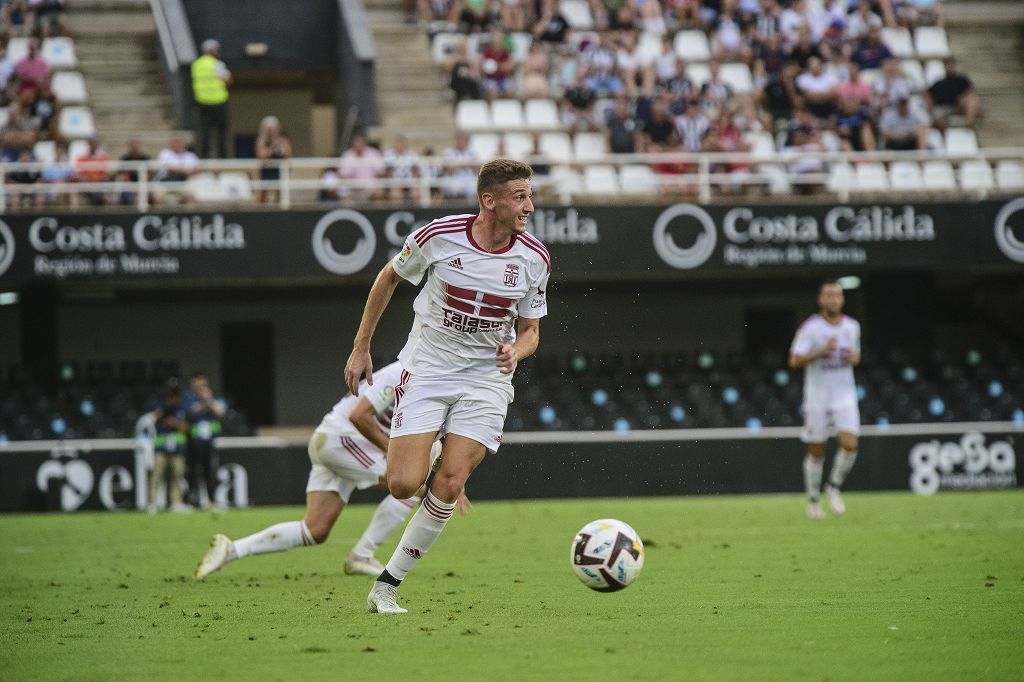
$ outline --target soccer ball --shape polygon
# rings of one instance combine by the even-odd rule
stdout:
[[[639,536],[627,523],[613,519],[600,519],[587,524],[576,535],[571,545],[570,562],[576,575],[587,587],[600,592],[612,592],[620,590],[632,583],[639,575],[644,563],[644,549]]]

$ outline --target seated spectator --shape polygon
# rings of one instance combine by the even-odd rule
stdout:
[[[66,0],[24,0],[25,23],[33,35],[37,35],[44,39],[56,35],[70,36],[71,34],[64,12]]]
[[[261,182],[279,182],[281,177],[280,161],[292,158],[292,148],[290,140],[286,135],[282,133],[279,119],[274,116],[266,116],[261,120],[255,145],[256,158],[264,162],[261,166],[259,178]],[[276,202],[280,201],[280,189],[263,187],[258,192],[259,203]]]
[[[490,0],[456,0],[455,14],[458,18],[459,29],[465,33],[484,32],[491,23],[491,17],[489,9]]]
[[[531,29],[534,38],[543,42],[561,44],[565,42],[569,28],[568,23],[560,11],[560,6],[558,0],[542,0],[540,16]]]
[[[736,154],[743,154],[751,152],[751,145],[744,140],[743,131],[734,118],[724,112],[717,122],[710,125],[705,141],[704,147],[705,151],[712,152]],[[724,194],[736,194],[742,192],[744,185],[743,181],[750,173],[750,164],[745,161],[731,160],[714,166],[712,171],[716,173],[727,173],[735,182],[719,183],[719,190]]]
[[[115,175],[115,180],[125,183],[135,184],[139,182],[140,170],[148,175],[148,171],[140,165],[150,160],[150,156],[143,149],[141,137],[134,135],[128,139],[126,152],[119,158],[125,165],[120,165]],[[133,190],[125,189],[120,192],[119,201],[122,205],[133,205],[136,201],[138,195]]]
[[[854,152],[875,151],[876,147],[875,136],[872,128],[870,111],[867,105],[853,95],[848,95],[840,98],[838,111],[835,117],[834,129],[840,141],[841,151]]]
[[[881,68],[885,61],[893,57],[892,53],[883,41],[880,28],[872,26],[865,37],[859,41],[851,54],[851,59],[861,70],[876,69]]]
[[[634,16],[638,19],[638,27],[635,22],[633,26],[647,32],[658,34],[667,34],[668,32],[661,3],[660,0],[630,0],[629,6],[632,8]]]
[[[637,43],[637,34],[633,31],[624,31],[619,35],[616,56],[616,61],[623,81],[625,94],[631,98],[635,97],[638,93],[638,88],[649,95],[653,92],[653,72],[647,68],[653,60],[641,51]]]
[[[454,102],[458,102],[467,99],[478,99],[482,96],[482,92],[480,76],[479,61],[476,56],[469,53],[465,39],[461,39],[455,46],[446,63],[446,69],[448,76],[449,86],[454,95]]]
[[[675,22],[680,29],[694,29],[705,30],[708,23],[716,18],[717,12],[711,7],[702,7],[702,0],[666,0],[665,5],[666,13],[674,18]]]
[[[710,123],[709,119],[701,109],[700,102],[695,96],[687,101],[684,113],[676,117],[674,121],[677,134],[682,143],[681,150],[687,152],[700,152],[703,148],[704,138],[709,128]]]
[[[59,121],[61,106],[60,101],[52,90],[50,77],[46,76],[40,81],[38,90],[34,95],[31,105],[28,110],[40,134],[40,139],[55,140],[60,139],[59,126]]]
[[[676,66],[670,77],[666,79],[656,81],[656,90],[671,94],[673,101],[680,103],[675,108],[674,113],[681,113],[685,101],[692,95],[698,95],[699,91],[687,74],[687,65],[684,59],[676,57]]]
[[[879,122],[879,131],[887,150],[927,150],[927,138],[928,122],[919,115],[911,110],[907,98],[897,100],[894,107],[890,107],[883,113]]]
[[[476,196],[476,175],[480,165],[480,161],[474,151],[469,145],[469,137],[464,133],[460,132],[456,134],[454,146],[443,150],[444,175],[442,182],[444,197],[463,199]]]
[[[155,177],[156,182],[183,182],[193,175],[198,172],[199,160],[197,155],[186,147],[184,138],[179,135],[173,135],[168,148],[162,149],[157,158],[158,167]]]
[[[955,113],[964,116],[966,126],[973,127],[983,112],[980,99],[970,79],[958,70],[956,61],[948,57],[944,62],[945,76],[931,85],[925,94],[925,102],[936,126],[943,131],[949,126],[949,117]]]
[[[630,154],[638,151],[641,141],[639,127],[630,110],[630,99],[623,94],[616,97],[614,106],[608,116],[605,131],[605,152],[619,154]]]
[[[391,186],[388,192],[391,199],[396,201],[412,199],[418,189],[411,183],[419,175],[419,155],[408,147],[408,138],[400,134],[395,137],[393,146],[384,152],[383,158],[387,168],[387,178],[394,180],[400,180],[410,184],[404,187]]]
[[[826,28],[819,44],[819,50],[822,54],[823,60],[830,62],[836,62],[844,59],[848,50],[848,43],[844,35],[845,27],[844,19],[834,19]]]
[[[713,58],[718,61],[749,63],[752,55],[750,42],[740,25],[731,6],[726,4],[715,25],[711,41]]]
[[[778,30],[782,35],[782,42],[784,49],[792,50],[797,43],[800,31],[807,31],[810,40],[810,31],[805,0],[794,0],[780,13]]]
[[[820,119],[825,119],[835,114],[839,81],[833,74],[824,70],[824,66],[821,60],[813,57],[809,62],[807,71],[799,75],[796,79],[795,84],[801,99],[802,106],[808,110]]]
[[[50,68],[48,64],[39,54],[39,40],[31,37],[28,42],[28,54],[15,65],[15,74],[17,81],[17,95],[27,90],[37,91],[41,82],[50,74]]]
[[[74,159],[75,174],[80,182],[89,183],[102,183],[107,181],[110,176],[107,153],[101,148],[99,136],[94,134],[88,141],[88,148],[86,153]],[[95,189],[88,189],[82,193],[90,205],[97,206],[109,203],[106,193]]]
[[[894,58],[888,60],[883,64],[881,76],[875,82],[873,86],[874,103],[876,115],[878,116],[900,99],[910,98],[911,88],[909,83],[903,74],[900,61]]]
[[[39,207],[43,206],[45,195],[41,193],[26,193],[11,191],[8,195],[11,209],[16,210],[20,208]],[[8,182],[17,185],[27,186],[37,184],[40,179],[40,172],[37,168],[28,167],[10,171],[6,175]],[[32,164],[36,162],[31,149],[23,149],[15,161],[18,164]]]
[[[429,27],[436,22],[445,22],[451,26],[453,31],[459,19],[460,3],[455,0],[417,0],[416,3],[420,20]]]
[[[864,39],[872,28],[882,29],[883,25],[882,18],[873,12],[870,0],[859,0],[856,10],[850,13],[847,18],[845,34],[847,39],[851,41],[858,42]]]
[[[340,179],[337,169],[333,167],[328,167],[323,170],[320,176],[319,181],[318,201],[329,204],[339,202],[342,198],[340,190]]]
[[[514,67],[511,54],[505,43],[505,35],[500,29],[496,29],[491,32],[488,42],[482,53],[481,66],[482,77],[481,84],[485,97],[489,100],[508,96],[511,90]]]
[[[548,98],[550,94],[550,61],[542,43],[536,40],[531,43],[528,53],[522,61],[519,78],[519,96],[524,99],[541,98]]]
[[[791,153],[800,152],[825,152],[829,150],[824,139],[817,119],[812,113],[805,109],[796,109],[788,127],[783,147],[783,151]],[[795,174],[818,173],[824,169],[823,161],[819,158],[811,156],[801,156],[797,155],[789,165],[790,172]],[[805,193],[813,189],[813,185],[804,183],[796,186],[797,191]]]
[[[0,106],[6,106],[13,98],[13,90],[16,84],[15,71],[15,66],[7,56],[6,47],[6,42],[0,32]]]
[[[386,166],[379,150],[369,144],[364,134],[358,134],[353,137],[351,146],[340,157],[338,169],[338,177],[343,180],[352,180],[367,183],[368,186],[354,188],[342,186],[338,187],[338,193],[341,199],[349,202],[369,199],[376,200],[384,197],[384,190],[371,182],[385,176]]]
[[[600,31],[630,29],[636,28],[634,12],[629,0],[590,0],[591,10],[596,28]]]
[[[817,41],[814,41],[811,35],[810,29],[805,26],[801,26],[797,28],[796,37],[796,41],[791,49],[787,60],[790,64],[794,64],[798,67],[798,71],[803,71],[807,69],[811,59],[816,59],[823,60],[824,56]]]
[[[646,114],[637,116],[641,129],[641,151],[648,153],[663,152],[679,144],[679,137],[677,133],[674,119],[669,109],[672,98],[668,93],[662,93],[653,100]]]
[[[25,150],[31,151],[38,139],[38,129],[30,117],[19,104],[13,104],[8,109],[8,118],[6,123],[0,130],[0,160],[16,161]]]
[[[600,96],[614,95],[623,91],[624,83],[618,69],[617,56],[613,42],[613,32],[609,31],[601,32],[598,44],[588,46],[581,55],[580,66],[586,71],[586,85]]]
[[[904,0],[899,6],[896,13],[899,23],[910,30],[914,30],[918,26],[927,25],[944,26],[944,11],[942,0]]]
[[[721,78],[721,71],[720,64],[716,61],[711,61],[709,65],[709,79],[701,86],[700,95],[702,106],[711,118],[716,119],[722,112],[727,110],[734,105],[736,99],[732,87]]]
[[[500,0],[499,5],[499,16],[501,25],[506,31],[519,32],[525,31],[530,17],[530,8],[527,0]]]
[[[840,99],[851,97],[855,99],[859,106],[868,107],[872,104],[872,86],[860,78],[860,69],[856,62],[848,62],[840,67],[840,74],[843,74],[845,68],[845,79],[842,79],[837,87],[837,94]]]
[[[63,142],[58,142],[56,146],[55,157],[53,161],[45,165],[41,173],[40,182],[51,185],[73,183],[76,179],[75,172],[68,156],[68,146]],[[47,205],[68,206],[74,208],[78,206],[78,196],[76,192],[48,190],[45,195]]]
[[[786,68],[787,56],[781,47],[781,37],[777,31],[768,35],[756,48],[752,73],[754,80],[755,92],[754,99],[765,106],[776,116],[786,116],[792,107],[788,90],[785,84],[784,73]],[[793,78],[798,70],[793,68]]]
[[[572,132],[599,130],[600,126],[595,118],[596,92],[587,84],[586,71],[577,69],[575,84],[563,92],[562,107],[563,124]]]

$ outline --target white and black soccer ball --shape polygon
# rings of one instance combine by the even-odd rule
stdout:
[[[573,570],[583,584],[598,592],[612,592],[620,590],[632,583],[640,575],[644,562],[644,549],[639,536],[634,529],[624,522],[613,519],[600,519],[587,524],[576,535],[572,543],[570,559]]]

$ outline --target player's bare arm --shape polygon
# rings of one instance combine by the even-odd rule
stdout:
[[[516,341],[512,344],[502,344],[498,346],[496,356],[496,363],[501,373],[508,374],[514,371],[519,360],[525,359],[535,352],[539,343],[539,318],[519,318]]]
[[[789,366],[793,369],[799,369],[814,361],[818,360],[827,356],[835,349],[836,341],[835,337],[830,337],[823,347],[818,350],[805,355],[791,354],[789,358]]]
[[[346,364],[344,375],[346,385],[353,394],[357,394],[360,380],[365,374],[368,384],[372,385],[372,362],[370,356],[370,345],[377,325],[393,294],[401,278],[395,271],[392,265],[389,261],[381,270],[371,288],[354,342],[352,352]]]
[[[386,452],[389,444],[389,438],[380,427],[376,415],[376,411],[368,399],[361,397],[349,413],[349,420],[363,436],[382,451]]]

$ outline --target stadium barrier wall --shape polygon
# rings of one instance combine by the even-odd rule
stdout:
[[[466,491],[473,500],[569,497],[613,497],[800,492],[803,451],[796,428],[768,428],[755,432],[744,429],[710,429],[610,432],[507,433],[505,445],[478,470]],[[1024,425],[1008,422],[865,426],[858,461],[847,482],[847,490],[910,490],[922,495],[951,490],[1005,489],[1021,486],[1016,469],[1016,451],[1024,434]],[[0,512],[55,510],[142,509],[149,503],[146,482],[151,466],[151,450],[147,443],[121,439],[72,442],[20,442],[0,446]],[[225,438],[221,440],[215,502],[231,506],[302,504],[309,465],[305,444],[274,438]],[[357,492],[354,501],[374,501],[383,495],[379,491]]]
[[[548,246],[555,261],[555,278],[589,278],[598,270],[620,277],[683,277],[712,273],[812,272],[842,268],[849,271],[880,269],[976,271],[980,268],[1024,270],[1024,196],[1013,200],[949,203],[936,202],[761,205],[757,202],[728,205],[614,206],[541,208],[531,220],[531,230]],[[318,211],[211,212],[206,211],[9,215],[0,220],[0,281],[17,286],[35,281],[86,280],[129,281],[248,278],[323,281],[368,281],[387,259],[399,251],[410,231],[451,210],[360,210],[341,208]]]

